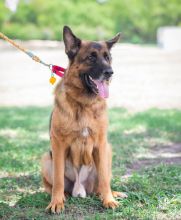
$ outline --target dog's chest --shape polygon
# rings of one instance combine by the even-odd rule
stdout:
[[[85,138],[90,136],[90,134],[95,133],[96,133],[98,125],[97,123],[98,123],[95,116],[95,113],[91,111],[84,111],[80,112],[76,112],[76,115],[74,123],[75,127],[74,127],[77,132],[78,132],[81,137]]]
[[[84,111],[75,118],[74,125],[74,130],[71,136],[72,136],[71,142],[70,145],[70,152],[72,160],[73,165],[77,167],[78,167],[83,164],[86,165],[90,164],[92,160],[92,151],[93,149],[96,144],[96,138],[98,134],[98,130],[97,128],[95,119],[93,114],[89,111]]]
[[[89,128],[88,127],[84,127],[81,132],[80,132],[83,137],[85,138],[89,136]]]

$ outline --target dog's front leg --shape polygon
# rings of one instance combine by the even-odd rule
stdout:
[[[65,160],[65,156],[66,144],[61,141],[59,141],[55,138],[57,137],[51,137],[52,154],[53,158],[53,181],[52,194],[51,201],[47,208],[45,209],[50,209],[52,213],[60,213],[60,211],[64,209],[64,202],[65,198],[64,193],[64,178]]]
[[[102,200],[103,201],[103,205],[107,208],[113,208],[113,209],[119,206],[119,204],[114,198],[112,194],[110,183],[111,179],[111,158],[112,160],[111,147],[107,142],[106,140],[101,142],[97,150],[98,155],[96,155],[95,162],[97,170],[98,176],[98,185],[97,192],[99,193]]]

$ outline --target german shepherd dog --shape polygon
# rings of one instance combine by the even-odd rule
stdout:
[[[75,36],[69,27],[65,26],[63,30],[63,38],[65,46],[65,51],[69,60],[69,65],[63,78],[57,86],[55,90],[55,103],[51,118],[50,129],[51,153],[44,154],[42,158],[42,174],[45,191],[51,194],[51,201],[47,208],[53,213],[59,213],[64,207],[65,193],[70,193],[74,196],[79,196],[84,197],[88,194],[95,193],[100,196],[104,207],[109,208],[116,208],[119,204],[113,197],[127,197],[124,193],[112,191],[110,186],[111,176],[111,169],[112,159],[111,148],[107,139],[107,132],[108,122],[105,98],[107,98],[109,93],[109,82],[113,74],[111,66],[111,58],[110,51],[112,47],[119,39],[120,35],[119,33],[112,39],[108,41],[94,42],[81,40]]]

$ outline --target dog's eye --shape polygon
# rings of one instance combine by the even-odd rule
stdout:
[[[108,62],[110,61],[110,57],[109,56],[105,51],[104,55],[104,59]]]
[[[95,62],[97,58],[97,54],[94,52],[92,52],[88,57],[88,58],[91,62]]]

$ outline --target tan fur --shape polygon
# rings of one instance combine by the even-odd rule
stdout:
[[[120,194],[116,192],[112,193],[110,186],[111,174],[111,167],[112,159],[111,148],[107,140],[107,132],[108,122],[106,104],[105,100],[99,96],[93,97],[87,95],[79,77],[80,70],[86,70],[84,65],[78,62],[78,58],[86,56],[90,42],[83,41],[78,56],[76,56],[73,65],[71,62],[68,68],[63,79],[57,86],[55,92],[55,105],[53,110],[50,135],[51,137],[51,146],[53,159],[47,154],[44,155],[42,159],[42,174],[45,188],[48,193],[51,193],[52,197],[50,204],[47,208],[50,208],[52,212],[60,212],[60,210],[64,208],[64,199],[65,201],[64,191],[72,191],[76,180],[74,169],[80,170],[83,165],[91,167],[93,171],[88,176],[84,184],[85,189],[88,194],[93,193],[98,193],[103,202],[103,206],[113,208],[118,207],[118,202],[112,197]],[[101,53],[108,50],[104,42],[102,44],[102,50],[98,51]],[[84,133],[86,129],[86,136]]]

